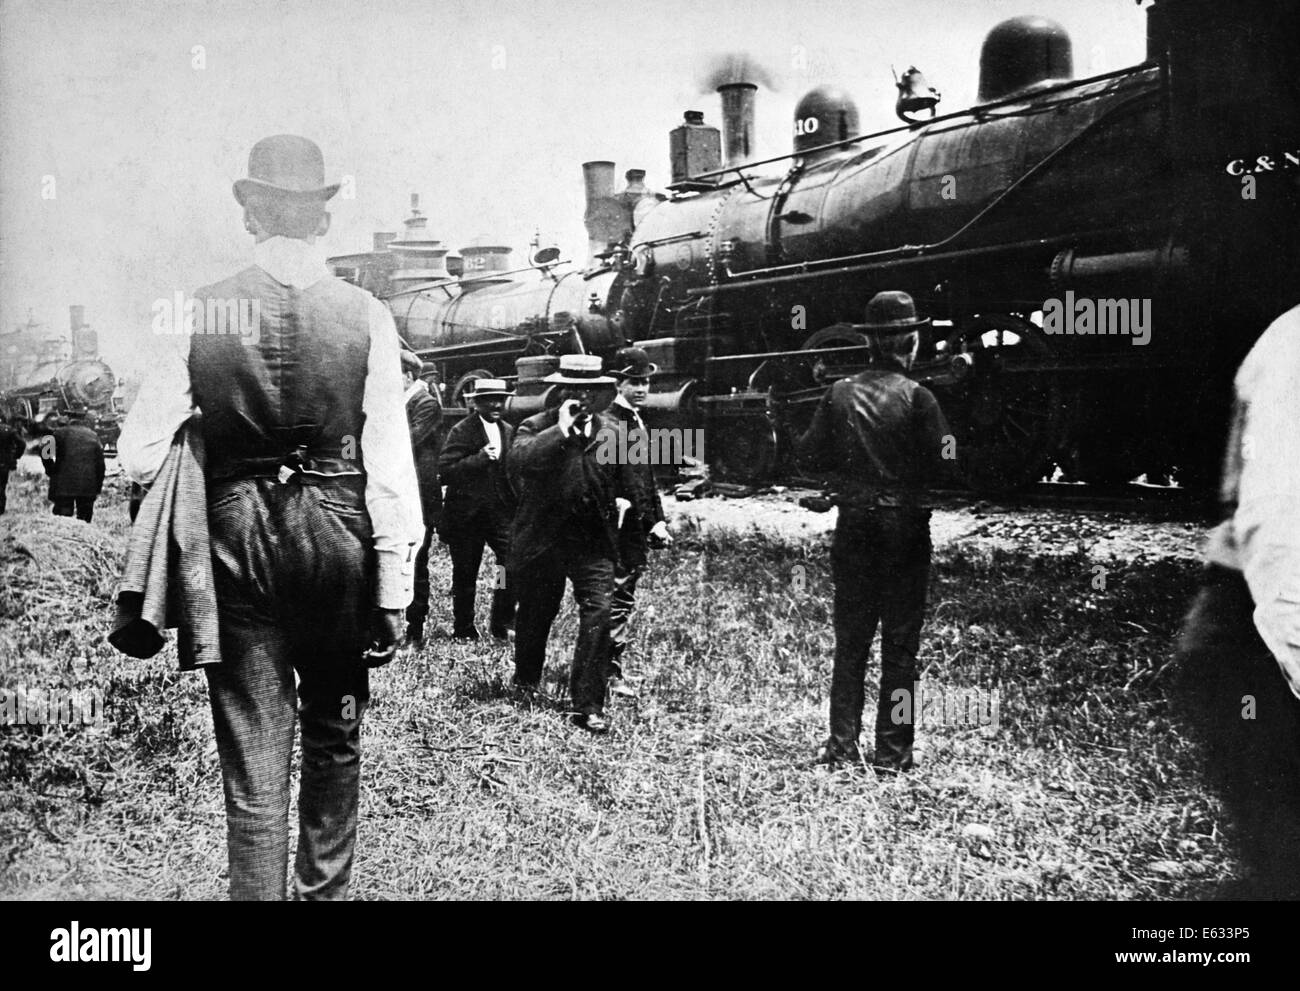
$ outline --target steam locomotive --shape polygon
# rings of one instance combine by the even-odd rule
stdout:
[[[648,405],[651,425],[704,426],[709,464],[728,477],[757,481],[791,471],[790,445],[829,383],[866,366],[863,307],[877,290],[906,289],[933,321],[911,373],[935,390],[954,430],[959,466],[972,489],[1000,492],[1040,479],[1054,462],[1084,481],[1111,482],[1175,472],[1186,486],[1210,483],[1222,449],[1232,371],[1265,326],[1300,297],[1300,74],[1295,71],[1300,5],[1266,0],[1155,0],[1148,10],[1147,60],[1130,68],[1074,80],[1068,34],[1047,18],[1017,17],[993,27],[982,47],[977,105],[940,115],[936,95],[913,69],[898,83],[900,127],[863,135],[852,98],[833,86],[813,89],[796,105],[792,152],[777,159],[750,162],[755,85],[722,86],[722,133],[691,111],[670,136],[672,181],[665,194],[648,191],[637,169],[615,193],[613,162],[584,164],[591,259],[582,269],[562,267],[551,249],[512,269],[508,248],[481,242],[462,249],[463,274],[453,279],[416,203],[404,237],[376,235],[375,251],[334,259],[335,271],[385,297],[406,341],[437,367],[455,408],[471,380],[491,374],[518,380],[507,416],[522,419],[556,400],[542,380],[566,350],[602,354],[634,341],[661,367]]]
[[[95,430],[108,453],[115,453],[122,417],[115,396],[117,379],[109,366],[98,358],[97,336],[84,321],[84,307],[73,305],[71,309],[72,346],[64,337],[42,334],[38,325],[31,323],[11,334],[0,335],[0,415],[17,425],[28,442],[47,432],[56,418],[75,417]]]

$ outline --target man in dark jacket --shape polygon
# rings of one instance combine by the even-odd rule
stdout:
[[[53,504],[53,515],[71,516],[75,514],[78,519],[88,522],[92,520],[94,503],[102,488],[105,471],[103,448],[96,433],[82,422],[60,419],[52,434],[41,440],[41,455],[44,468],[50,479],[49,497]]]
[[[470,398],[475,412],[454,426],[448,434],[437,465],[448,486],[439,537],[448,546],[453,565],[453,636],[473,640],[480,638],[474,620],[477,578],[485,544],[491,547],[497,563],[489,631],[493,637],[504,640],[514,622],[515,598],[506,571],[510,545],[510,528],[514,513],[514,500],[504,466],[514,437],[514,428],[501,419],[510,392],[506,381],[498,379],[479,379]]]
[[[616,567],[611,603],[611,649],[608,674],[610,693],[628,696],[637,694],[626,681],[621,659],[630,641],[630,621],[638,582],[647,564],[649,547],[671,545],[672,538],[668,531],[654,467],[654,454],[663,448],[652,442],[640,412],[648,397],[651,378],[658,369],[642,348],[626,347],[617,352],[612,361],[611,373],[617,380],[617,395],[605,412],[621,427],[620,444],[624,454],[640,450],[645,456],[628,459],[641,487],[641,513],[628,513],[619,532],[619,557]]]
[[[413,600],[406,612],[408,642],[417,645],[422,642],[429,605],[430,587],[428,562],[432,540],[442,509],[441,485],[438,469],[439,445],[439,428],[442,416],[442,405],[421,378],[422,364],[418,356],[404,349],[400,354],[405,392],[405,407],[420,494],[425,536],[415,561]]]
[[[5,513],[7,500],[6,491],[10,472],[16,468],[19,460],[25,452],[26,447],[18,430],[5,419],[0,418],[0,514]]]
[[[620,517],[635,509],[639,488],[627,465],[597,457],[603,431],[617,431],[615,421],[598,411],[615,380],[602,375],[599,356],[563,355],[559,370],[544,380],[562,386],[560,406],[525,420],[517,430],[507,465],[520,500],[512,531],[510,572],[519,596],[515,650],[515,685],[529,695],[537,689],[542,675],[548,636],[563,597],[566,578],[571,581],[579,611],[579,632],[571,669],[571,694],[577,724],[596,734],[609,730],[604,710],[609,639],[610,595],[612,590]]]
[[[915,355],[919,330],[929,322],[918,318],[912,298],[904,292],[878,293],[867,306],[866,325],[875,367],[835,383],[822,399],[808,431],[797,441],[797,455],[810,469],[837,471],[839,513],[831,551],[834,600],[835,653],[830,698],[830,736],[819,754],[820,763],[860,762],[857,740],[861,731],[866,665],[878,623],[881,628],[881,675],[872,764],[884,772],[908,771],[913,765],[914,717],[895,722],[892,717],[910,699],[918,673],[917,658],[930,566],[929,512],[920,490],[947,474],[943,455],[951,446],[949,428],[932,393],[905,375]]]

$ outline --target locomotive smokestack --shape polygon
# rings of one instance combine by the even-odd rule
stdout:
[[[84,305],[70,305],[70,326],[74,336],[78,330],[84,323]]]
[[[741,82],[722,85],[716,89],[722,99],[724,166],[733,166],[749,160],[753,152],[755,101],[757,85]]]
[[[583,164],[586,204],[584,223],[588,233],[590,258],[594,261],[596,255],[604,252],[610,242],[619,241],[630,226],[630,217],[615,195],[615,163],[608,161],[591,161]]]
[[[373,252],[386,252],[389,248],[389,243],[396,239],[397,235],[393,232],[374,232],[373,237]]]

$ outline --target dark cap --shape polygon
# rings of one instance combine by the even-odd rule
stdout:
[[[234,196],[244,206],[246,196],[256,188],[291,197],[327,200],[337,192],[339,184],[326,184],[322,151],[315,142],[297,135],[282,134],[265,138],[257,142],[249,153],[248,178],[235,181],[233,188]]]

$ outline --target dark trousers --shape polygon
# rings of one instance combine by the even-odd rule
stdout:
[[[898,703],[892,693],[903,688],[910,694],[917,676],[917,654],[925,605],[930,561],[929,511],[923,510],[881,508],[871,511],[840,510],[832,547],[832,571],[834,587],[835,654],[830,697],[830,731],[833,742],[843,749],[856,744],[861,730],[866,668],[877,626],[881,629],[881,678],[875,730],[876,764],[908,768],[912,761],[914,721],[895,723],[890,717]]]
[[[280,484],[273,479],[248,479],[212,487],[209,505],[215,588],[218,602],[222,664],[206,668],[226,801],[231,899],[282,899],[285,895],[291,762],[296,714],[302,725],[301,783],[298,807],[299,831],[294,883],[295,895],[303,899],[341,899],[347,897],[356,835],[360,771],[360,722],[369,697],[368,670],[361,661],[370,606],[371,532],[362,486],[354,483],[320,485]]]
[[[606,665],[609,649],[610,596],[615,565],[610,558],[593,550],[590,540],[569,538],[516,571],[513,577],[519,597],[516,625],[515,658],[515,679],[523,685],[538,685],[542,674],[550,628],[563,600],[566,579],[572,583],[574,597],[579,609],[579,631],[572,662],[570,692],[575,710],[583,714],[601,713],[604,705]]]
[[[77,519],[87,522],[92,520],[94,503],[97,497],[91,496],[89,497],[62,497],[53,499],[53,514],[59,516],[70,517],[74,515],[74,510]]]
[[[623,673],[621,662],[621,657],[630,642],[630,621],[635,602],[635,595],[639,579],[644,571],[644,566],[629,568],[620,563],[616,566],[611,595],[610,646],[609,676],[621,677]]]
[[[1184,625],[1178,648],[1174,698],[1205,756],[1207,770],[1238,830],[1238,846],[1253,875],[1237,896],[1276,899],[1300,899],[1300,700],[1291,693],[1275,658],[1260,638],[1253,623],[1254,604],[1243,576],[1229,569],[1210,566]]]
[[[435,532],[432,524],[426,521],[426,530],[423,542],[417,553],[414,566],[414,582],[412,603],[406,610],[405,617],[412,635],[423,636],[423,629],[429,610],[430,588],[429,559]]]
[[[0,468],[0,515],[6,511],[7,503],[7,486],[11,469],[6,469]]]
[[[489,628],[495,633],[501,633],[514,623],[516,603],[513,585],[503,569],[510,549],[510,524],[474,520],[451,536],[448,546],[453,565],[453,625],[456,633],[466,632],[474,627],[477,580],[485,545],[492,549],[497,565],[493,580],[494,589]]]

